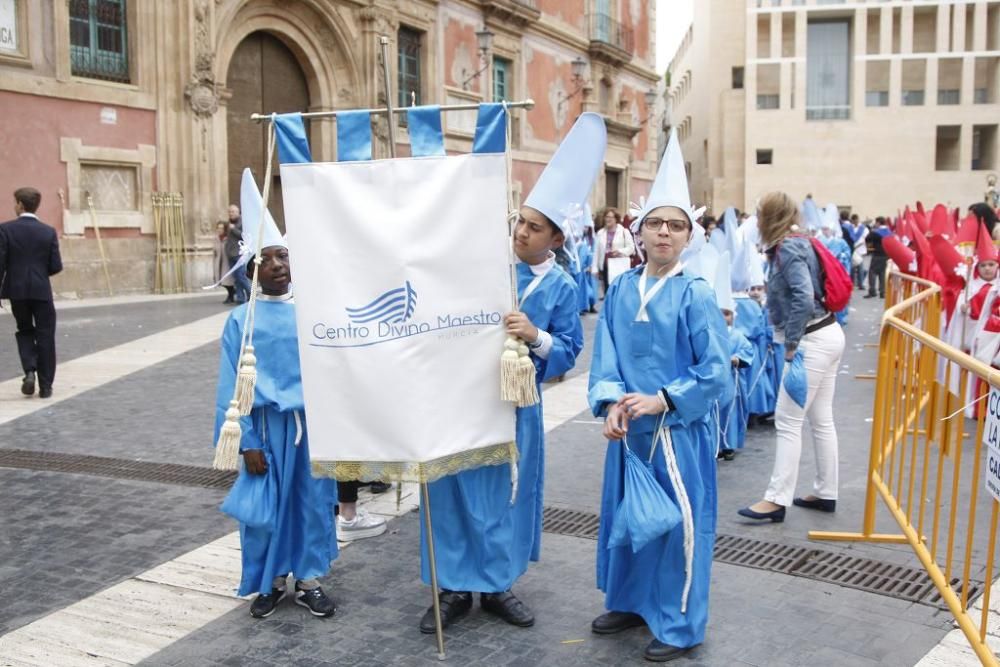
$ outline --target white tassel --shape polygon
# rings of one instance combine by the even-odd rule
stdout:
[[[256,380],[256,359],[253,345],[248,344],[240,362],[236,383],[236,398],[240,415],[245,416],[249,415],[253,406]]]
[[[683,544],[685,560],[685,579],[682,592],[681,613],[686,614],[688,598],[692,581],[694,550],[694,527],[693,512],[678,465],[669,428],[663,426],[657,435],[663,439],[663,452],[667,473],[676,493],[682,516],[683,536]]]
[[[517,378],[518,366],[518,352],[519,342],[516,338],[508,336],[505,341],[503,351],[501,357],[500,387],[502,400],[510,402],[519,402]]]
[[[220,431],[219,439],[216,445],[213,468],[219,470],[239,470],[239,449],[241,437],[240,414],[236,400],[232,400],[226,412],[226,419]]]

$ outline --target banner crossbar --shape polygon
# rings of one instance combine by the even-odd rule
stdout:
[[[301,113],[301,118],[315,118],[336,120],[337,114],[348,111],[365,111],[373,115],[402,114],[412,107],[392,107],[394,108],[360,109],[344,109],[337,111],[328,111],[306,112]],[[444,105],[440,106],[441,112],[452,111],[467,111],[476,110],[480,107],[480,103],[466,103],[462,104]],[[508,108],[522,108],[530,111],[535,105],[534,100],[530,98],[522,101],[505,103]],[[275,114],[268,114],[252,113],[250,119],[256,121],[270,121]]]

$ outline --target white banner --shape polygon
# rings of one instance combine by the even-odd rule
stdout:
[[[424,463],[491,446],[506,445],[514,440],[514,407],[500,399],[499,362],[505,336],[501,317],[512,309],[508,260],[505,163],[503,154],[473,154],[460,156],[331,163],[285,164],[281,172],[311,456],[314,462],[350,461]]]

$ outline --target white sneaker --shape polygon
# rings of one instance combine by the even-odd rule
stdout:
[[[338,541],[344,542],[373,537],[383,534],[386,529],[386,520],[381,517],[372,516],[364,508],[358,508],[354,519],[350,521],[344,520],[342,516],[337,516],[337,537]]]

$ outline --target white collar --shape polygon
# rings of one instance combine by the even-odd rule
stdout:
[[[546,260],[541,263],[533,265],[528,264],[528,267],[535,276],[545,275],[554,265],[556,261],[555,254],[549,250]],[[518,259],[516,263],[524,263],[522,260]]]
[[[258,293],[256,297],[258,301],[283,302],[294,302],[294,298],[292,290],[290,288],[289,291],[281,295],[267,295],[261,292]]]
[[[27,212],[22,212],[19,217],[28,217],[33,218],[37,220],[39,220],[38,216],[36,214]]]

